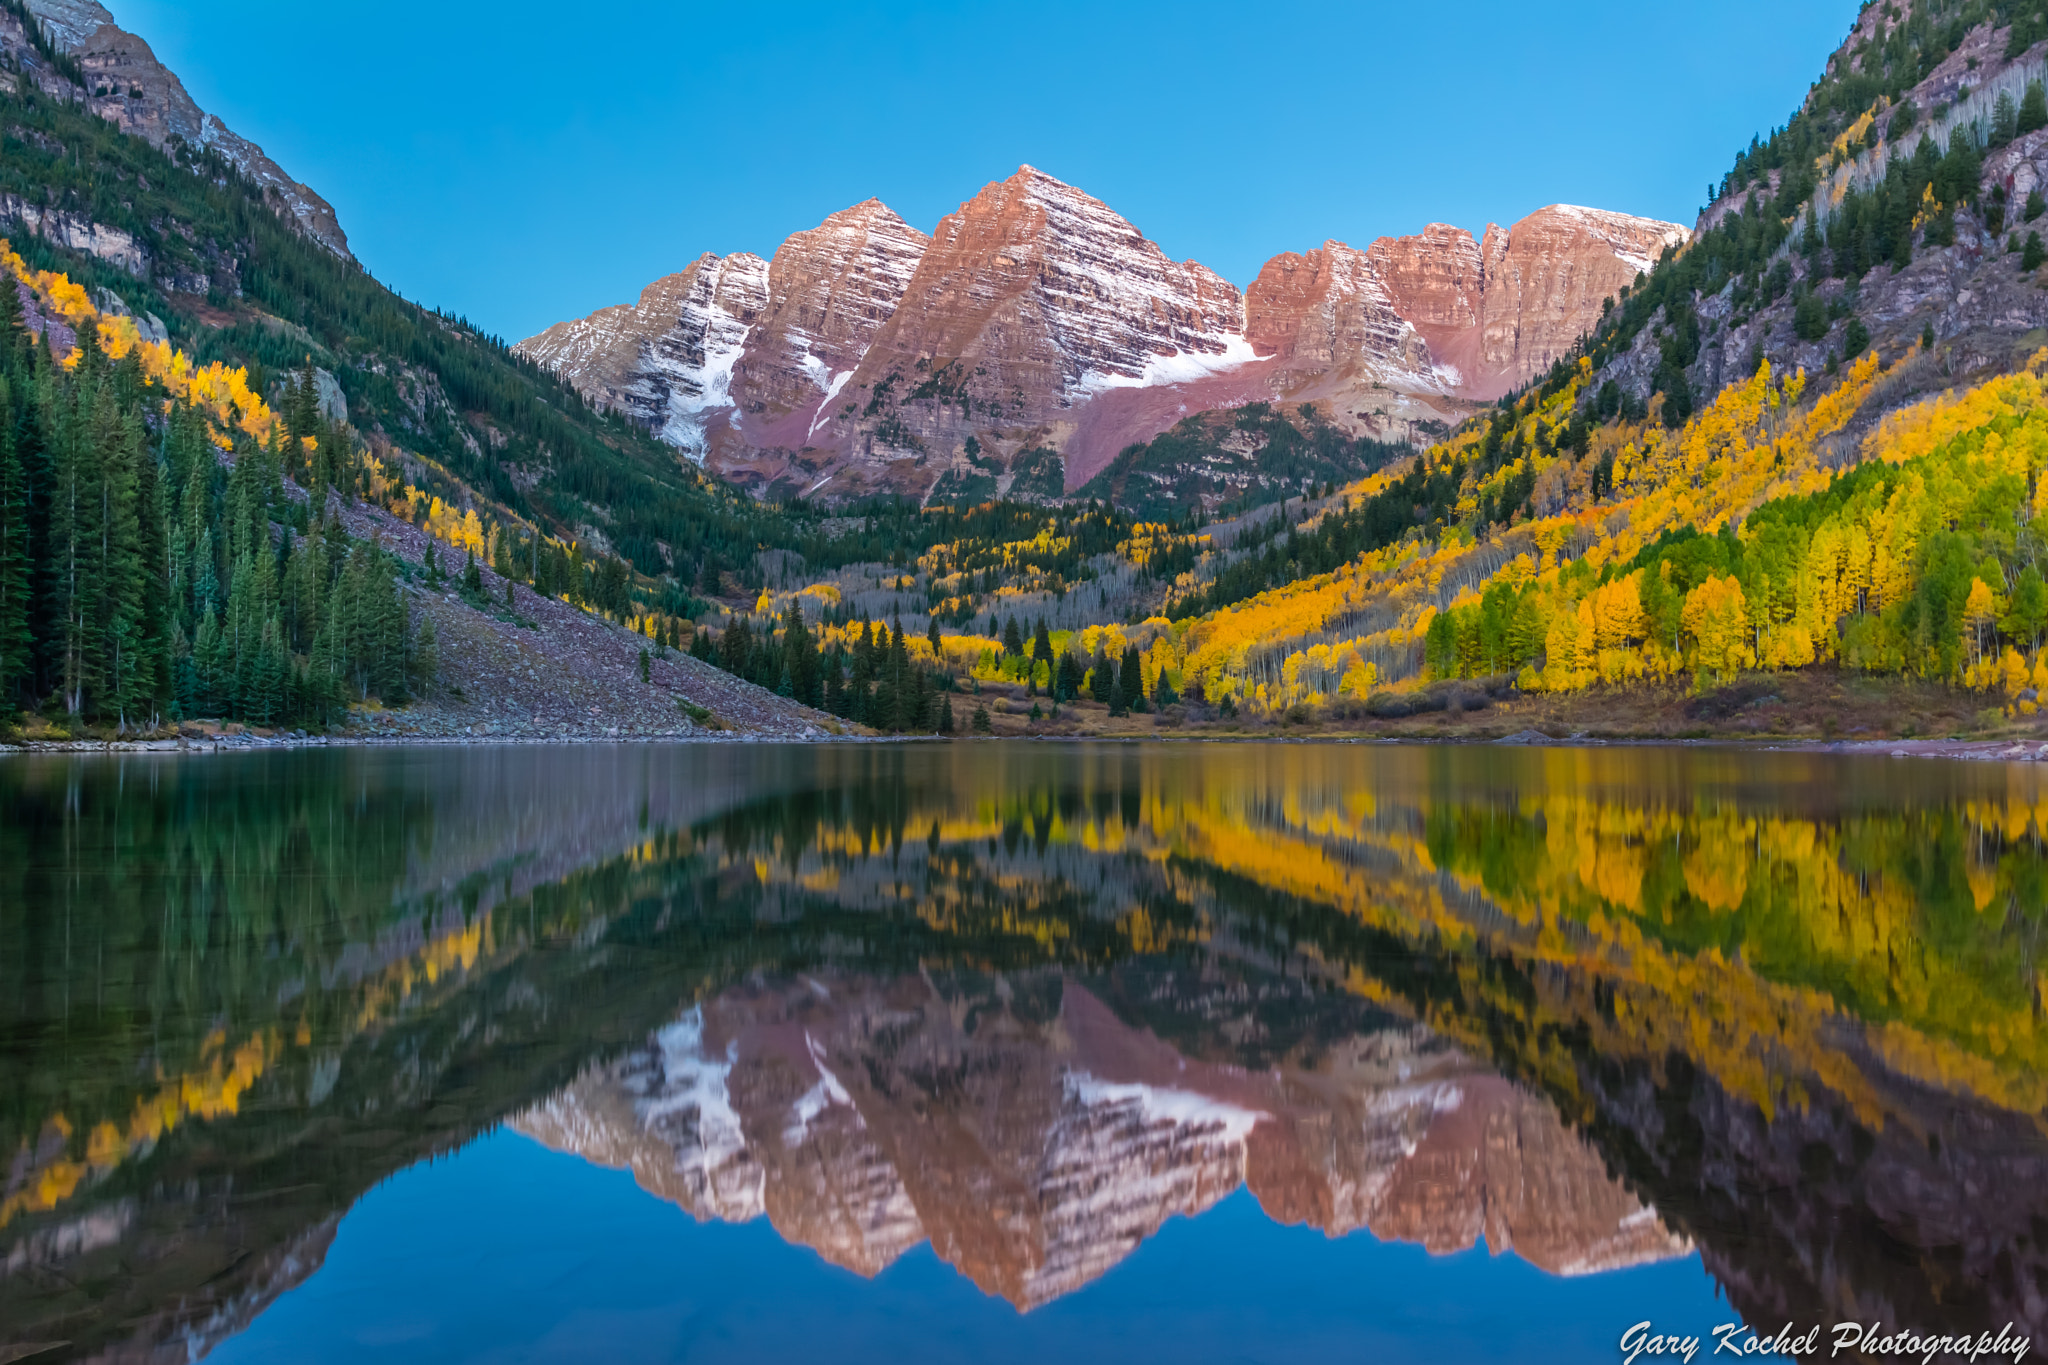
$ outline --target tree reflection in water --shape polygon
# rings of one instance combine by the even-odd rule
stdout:
[[[2039,946],[2048,797],[2030,769],[1710,751],[1024,745],[356,751],[179,760],[10,760],[0,767],[0,998],[10,1170],[0,1210],[0,1321],[10,1342],[67,1341],[74,1357],[219,1341],[314,1269],[349,1204],[386,1174],[506,1121],[549,1145],[619,1168],[702,1218],[754,1218],[866,1275],[924,1241],[978,1285],[1027,1309],[1092,1281],[1161,1225],[1247,1186],[1272,1218],[1454,1250],[1484,1239],[1556,1274],[1585,1274],[1697,1249],[1735,1307],[1756,1322],[1858,1318],[1931,1328],[2040,1327],[2048,1194]]]

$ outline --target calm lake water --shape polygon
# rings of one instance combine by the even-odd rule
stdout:
[[[2033,767],[1710,750],[1022,744],[941,746],[477,748],[0,760],[0,1138],[11,1155],[0,1203],[0,1360],[778,1361],[1616,1361],[1631,1324],[1705,1338],[1726,1322],[1767,1334],[1875,1322],[1881,1333],[2048,1333],[2048,1030],[2042,1011],[2048,786]]]

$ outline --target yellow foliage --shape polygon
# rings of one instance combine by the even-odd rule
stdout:
[[[1755,664],[1755,654],[1749,642],[1748,611],[1741,585],[1734,577],[1709,576],[1686,597],[1681,620],[1685,631],[1694,639],[1698,668],[1724,677]]]

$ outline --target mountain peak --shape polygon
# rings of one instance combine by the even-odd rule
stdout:
[[[76,59],[87,79],[86,101],[94,113],[161,149],[175,136],[195,147],[212,147],[272,197],[279,210],[298,230],[346,259],[352,257],[332,205],[308,187],[292,178],[257,146],[199,108],[176,75],[160,63],[145,40],[118,27],[111,13],[93,0],[28,0],[28,8],[57,48]]]
[[[1196,261],[1177,261],[1102,201],[1028,164],[982,187],[925,236],[871,197],[784,241],[765,270],[764,300],[732,313],[730,384],[712,383],[695,369],[700,328],[680,305],[600,312],[522,342],[520,350],[559,367],[585,393],[665,432],[667,405],[677,393],[692,412],[689,449],[723,474],[760,490],[927,493],[940,481],[1007,488],[1012,458],[1048,449],[1064,460],[1066,487],[1077,487],[1129,443],[1147,440],[1192,412],[1262,400],[1317,401],[1351,429],[1397,438],[1415,424],[1448,420],[1541,371],[1598,318],[1602,298],[1629,281],[1685,229],[1623,214],[1555,204],[1480,237],[1444,222],[1358,250],[1334,238],[1308,253],[1275,256],[1246,294]]]

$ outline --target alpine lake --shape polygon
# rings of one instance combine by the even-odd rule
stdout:
[[[1649,1362],[1771,1349],[1781,1359],[2026,1359],[2048,1331],[2047,779],[2036,766],[1700,747],[1512,747],[1369,744],[942,744],[483,746],[0,757],[0,1361],[1070,1361]]]

